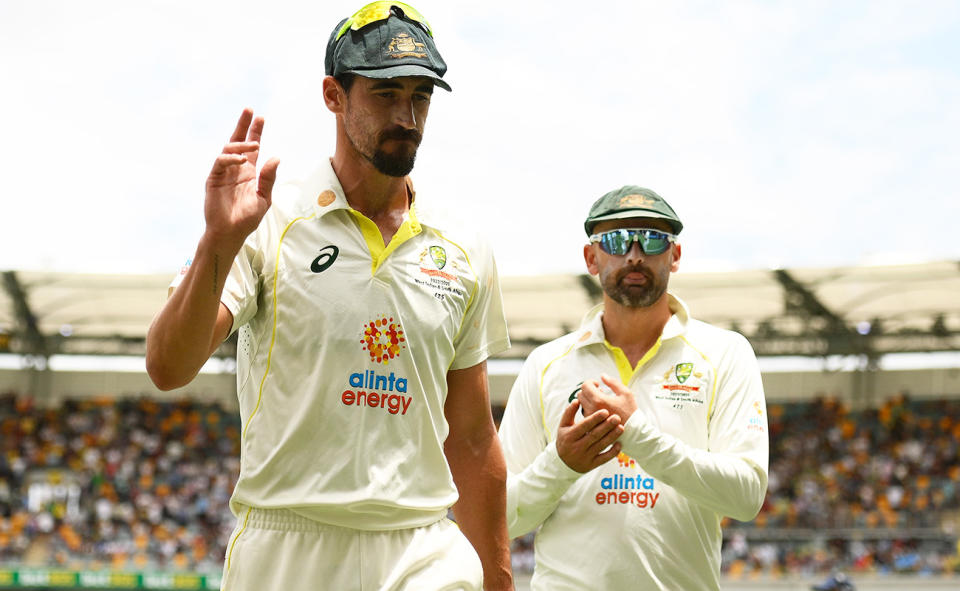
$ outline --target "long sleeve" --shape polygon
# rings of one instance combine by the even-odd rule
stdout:
[[[511,538],[519,536],[533,530],[552,514],[565,492],[581,475],[567,466],[558,455],[554,442],[549,440],[540,408],[539,373],[531,357],[525,363],[511,391],[501,424],[499,434],[508,469],[507,486],[507,519],[508,531]]]
[[[627,420],[621,440],[624,452],[634,458],[649,474],[671,486],[690,500],[719,513],[744,521],[754,518],[762,505],[767,486],[769,447],[764,397],[760,375],[754,354],[746,340],[740,337],[738,343],[720,360],[714,410],[709,420],[709,449],[699,449],[659,430],[640,409]]]

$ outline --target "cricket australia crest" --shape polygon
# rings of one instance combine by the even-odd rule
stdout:
[[[397,59],[407,57],[413,57],[422,58],[426,57],[425,44],[418,42],[410,35],[406,33],[400,33],[391,40],[387,48],[386,56]]]
[[[446,252],[444,248],[440,246],[429,246],[429,253],[431,258],[438,270],[443,268],[447,261],[447,257]]]

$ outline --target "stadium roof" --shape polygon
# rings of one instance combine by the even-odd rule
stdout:
[[[806,355],[860,354],[873,357],[892,352],[960,351],[960,263],[952,261],[900,266],[762,270],[714,273],[678,273],[671,278],[671,289],[688,304],[694,317],[741,332],[748,337],[759,355]],[[0,352],[45,356],[57,354],[110,355],[142,355],[147,327],[165,300],[171,275],[99,275],[3,270],[0,294]],[[502,277],[502,288],[513,346],[502,358],[522,358],[536,345],[575,329],[586,311],[601,298],[597,281],[586,274]],[[217,354],[233,356],[233,342],[227,342]]]

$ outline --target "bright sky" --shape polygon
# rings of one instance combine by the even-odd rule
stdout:
[[[593,199],[625,183],[650,187],[670,201],[685,222],[683,269],[696,271],[913,262],[960,258],[958,223],[960,184],[960,2],[806,1],[671,1],[579,2],[413,0],[432,22],[454,93],[436,92],[414,175],[419,198],[478,223],[493,244],[503,275],[582,271],[582,221]],[[334,122],[320,100],[324,43],[334,24],[360,7],[362,1],[56,1],[0,2],[0,109],[4,117],[0,154],[3,188],[1,268],[96,272],[174,272],[192,253],[202,230],[203,181],[243,106],[265,116],[264,155],[281,157],[281,174],[300,175],[333,152]]]

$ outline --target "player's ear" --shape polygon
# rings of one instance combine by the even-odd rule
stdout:
[[[599,271],[596,259],[596,253],[592,243],[583,246],[583,254],[587,270],[592,275],[597,275]]]
[[[330,76],[326,76],[323,80],[322,85],[322,93],[326,107],[332,112],[338,114],[345,112],[346,108],[346,91],[334,77]]]
[[[681,245],[678,242],[672,245],[673,254],[672,255],[671,272],[677,272],[679,269],[679,262],[681,257],[682,251]]]

